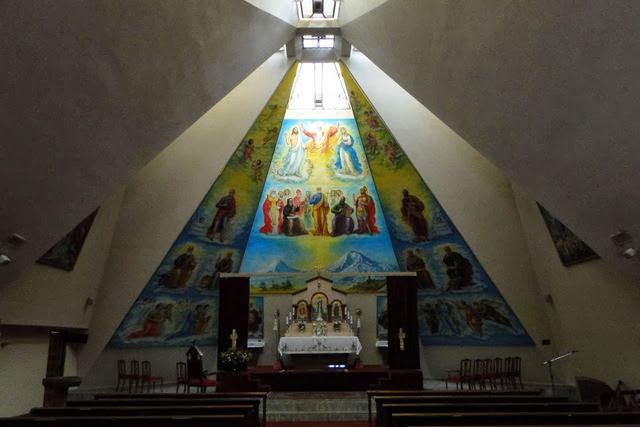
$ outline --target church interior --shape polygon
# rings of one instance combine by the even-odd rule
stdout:
[[[135,403],[160,426],[180,414],[185,425],[237,425],[307,421],[364,426],[373,408],[378,425],[454,425],[441,412],[478,412],[461,425],[570,424],[623,424],[640,424],[640,253],[640,170],[639,121],[634,118],[640,96],[640,3],[630,0],[584,0],[580,2],[493,0],[186,0],[92,1],[6,0],[0,13],[3,63],[2,110],[0,248],[0,417],[22,417],[25,425],[43,415],[54,425],[71,425],[79,400],[96,398],[92,422],[127,424]],[[255,398],[254,418],[233,418],[219,404],[240,404]],[[333,402],[315,417],[295,402]],[[530,420],[489,418],[479,412],[506,412],[509,408]],[[413,413],[406,403],[432,408],[430,413]],[[593,389],[604,390],[593,402],[585,396]],[[15,425],[16,418],[0,418],[0,425]],[[553,411],[546,419],[533,411]]]

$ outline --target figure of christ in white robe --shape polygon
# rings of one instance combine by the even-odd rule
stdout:
[[[301,177],[303,174],[303,169],[306,157],[306,149],[299,137],[298,127],[294,127],[290,134],[285,134],[285,141],[288,147],[289,147],[288,152],[284,160],[284,165],[278,172],[279,175],[286,176],[296,176]]]

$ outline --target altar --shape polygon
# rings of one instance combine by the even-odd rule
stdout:
[[[287,330],[278,343],[278,352],[284,368],[303,368],[352,367],[361,351],[362,346],[356,332],[360,324],[360,320],[357,312],[355,318],[349,310],[345,293],[331,286],[332,281],[321,276],[317,276],[307,281],[307,288],[292,294],[292,308],[286,317]]]
[[[278,350],[282,363],[285,368],[289,368],[294,366],[299,367],[303,366],[307,368],[325,368],[329,365],[344,365],[344,367],[350,367],[354,365],[355,361],[362,350],[362,346],[358,337],[351,334],[341,334],[320,336],[310,335],[302,335],[286,336],[280,339]]]

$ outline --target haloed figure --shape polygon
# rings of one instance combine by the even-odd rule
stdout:
[[[216,234],[219,234],[219,241],[224,243],[224,232],[229,220],[235,216],[236,212],[235,190],[231,189],[228,194],[228,195],[221,198],[216,205],[217,211],[212,222],[212,223],[207,232],[207,236],[210,240],[214,240]]]

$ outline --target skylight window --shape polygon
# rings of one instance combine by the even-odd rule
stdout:
[[[344,85],[339,65],[334,62],[330,63],[304,63],[300,64],[289,102],[288,110],[305,110],[309,111],[320,110],[349,110],[350,106]]]
[[[320,20],[337,19],[341,1],[339,0],[295,0],[299,19],[307,19]]]
[[[302,38],[302,42],[303,49],[318,48],[333,48],[335,43],[335,35],[303,35]]]

